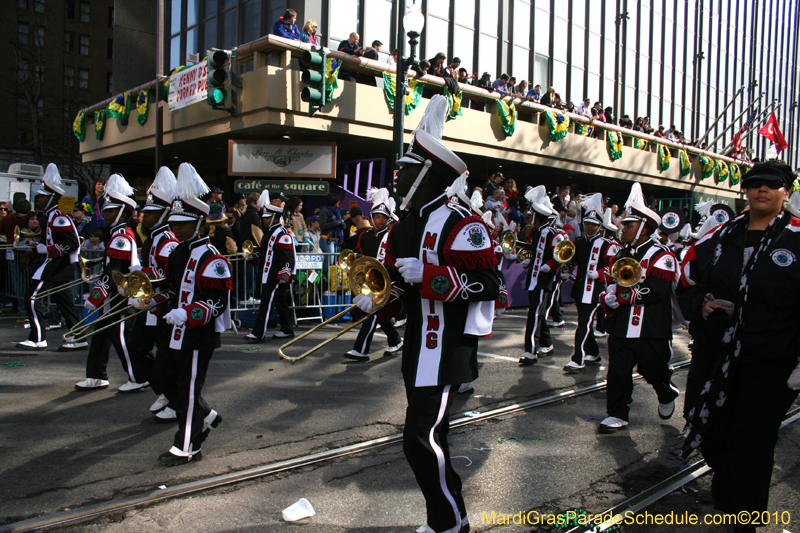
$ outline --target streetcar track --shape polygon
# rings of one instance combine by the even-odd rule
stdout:
[[[0,526],[0,533],[22,533],[84,522],[103,515],[128,509],[150,505],[199,492],[232,485],[292,470],[402,442],[402,432],[377,438],[325,451],[267,464],[231,473],[215,476],[162,489],[141,493]],[[607,380],[600,380],[591,384],[573,388],[528,401],[513,404],[479,413],[474,416],[466,416],[451,420],[450,427],[454,429],[478,422],[492,419],[556,403],[600,391],[606,388]],[[691,362],[687,359],[673,364],[672,369],[686,368]],[[641,379],[640,374],[634,374],[634,379]]]

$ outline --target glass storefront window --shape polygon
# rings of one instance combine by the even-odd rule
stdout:
[[[455,23],[468,28],[474,29],[475,17],[475,0],[458,0],[455,11]]]
[[[486,35],[481,34],[479,38],[479,60],[478,69],[479,75],[485,71],[490,73],[492,76],[492,80],[499,76],[497,68],[497,39]]]
[[[565,19],[555,18],[553,30],[554,36],[560,36],[553,44],[553,58],[558,61],[567,62],[567,49],[568,23]]]
[[[330,38],[339,41],[348,39],[350,33],[357,30],[358,10],[358,0],[337,0],[336,5],[336,9],[331,9],[329,14],[330,32]],[[389,20],[385,23],[389,26]],[[427,28],[427,20],[426,22],[426,30]]]
[[[243,42],[245,43],[250,42],[261,37],[261,4],[260,0],[252,0],[242,6],[243,10]],[[304,23],[297,24],[301,29]]]
[[[530,42],[530,33],[531,11],[529,3],[520,0],[516,0],[514,5],[513,28],[513,34],[514,44],[521,46],[525,48],[529,48]]]
[[[498,0],[481,0],[479,17],[480,23],[480,32],[497,38],[498,32],[499,10]]]
[[[183,4],[182,0],[172,0],[171,5],[171,21],[170,26],[171,30],[171,34],[176,34],[180,32],[182,26],[181,13]]]
[[[238,10],[236,8],[223,13],[220,17],[221,19],[222,38],[221,40],[222,48],[227,49],[233,48],[237,43],[237,37],[238,23],[237,19],[238,15]]]
[[[194,53],[198,53],[197,46],[197,27],[194,27],[186,32],[186,54]],[[203,54],[200,55],[202,60]]]
[[[427,11],[429,16],[435,16],[449,20],[450,0],[428,0],[427,5]]]
[[[199,0],[186,0],[187,12],[187,16],[186,27],[191,27],[197,24],[198,18],[198,12]]]
[[[530,53],[528,49],[517,46],[514,46],[513,55],[513,61],[511,71],[509,74],[515,76],[517,79],[517,84],[523,80],[529,81],[530,67]]]
[[[177,35],[170,40],[170,56],[169,69],[170,71],[177,67],[183,65],[182,60],[180,52],[180,35]]]
[[[449,26],[447,21],[434,17],[427,17],[425,29],[426,39],[426,53],[425,57],[429,59],[433,58],[437,53],[442,52],[448,55],[448,48]],[[451,58],[448,56],[444,65],[449,65]]]
[[[454,28],[454,54],[462,60],[462,67],[466,68],[470,75],[474,69],[474,30],[469,29],[456,25]],[[482,71],[477,74],[482,74]]]
[[[597,74],[601,74],[601,39],[599,35],[590,32],[589,37],[589,48],[588,71]]]
[[[553,80],[551,85],[555,88],[556,93],[561,94],[562,100],[565,98],[568,91],[567,84],[567,64],[559,61],[553,61]]]
[[[217,47],[217,18],[213,18],[202,24],[203,45],[203,52],[211,48]]]
[[[550,13],[537,9],[535,21],[534,40],[535,49],[536,53],[549,56],[550,28]]]
[[[542,93],[546,90],[550,83],[549,80],[549,57],[536,53],[534,60],[534,73],[532,81],[532,85],[540,84],[542,88]]]

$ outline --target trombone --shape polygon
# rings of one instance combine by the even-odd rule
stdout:
[[[622,258],[614,262],[610,275],[615,281],[618,286],[625,287],[631,287],[637,285],[641,279],[642,271],[642,266],[638,261],[629,257],[627,258]]]
[[[101,263],[104,259],[103,257],[94,259],[87,260],[79,255],[78,258],[78,265],[81,272],[80,278],[54,288],[38,293],[35,297],[31,298],[34,301],[46,298],[60,291],[72,288],[85,282],[90,283],[98,278],[102,274],[100,273],[90,277],[88,271],[96,265]]]
[[[354,296],[361,294],[371,296],[376,310],[341,330],[326,340],[298,356],[286,356],[284,350],[293,344],[333,321],[348,313],[358,306],[352,305],[283,345],[278,350],[278,355],[283,359],[289,361],[293,364],[309,355],[323,346],[331,342],[368,319],[389,301],[391,294],[391,280],[385,267],[375,258],[364,256],[355,260],[349,268],[349,284],[351,291]]]
[[[529,259],[532,259],[534,254],[532,245],[526,242],[518,240],[512,231],[505,231],[501,236],[501,246],[503,253],[508,255],[515,254],[517,255],[517,262],[522,262]]]
[[[19,242],[21,238],[39,238],[41,235],[36,231],[26,229],[20,230],[19,226],[16,226],[13,233],[14,236],[12,244],[0,245],[0,249],[7,249],[17,247]]]
[[[140,271],[131,272],[126,276],[115,270],[111,273],[117,285],[122,287],[126,297],[137,301],[144,308],[137,311],[87,333],[85,331],[92,325],[86,325],[76,334],[74,329],[64,335],[64,341],[68,335],[72,334],[72,342],[81,342],[101,331],[107,330],[141,314],[151,310],[145,307],[150,303],[154,295],[154,289],[159,284],[167,280],[164,278],[151,281],[146,275]],[[115,313],[121,313],[133,306],[125,305],[121,309],[118,305],[103,317],[107,318]],[[123,300],[122,304],[127,304],[127,300]]]

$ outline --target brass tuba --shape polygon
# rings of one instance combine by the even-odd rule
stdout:
[[[631,287],[638,284],[642,274],[642,268],[640,263],[636,260],[632,258],[621,258],[612,265],[611,276],[615,281],[618,286],[625,287]]]
[[[556,262],[564,264],[570,263],[574,258],[575,254],[575,246],[573,242],[567,239],[561,241],[555,246],[553,254]]]
[[[501,246],[504,254],[517,254],[517,262],[522,262],[533,257],[533,246],[523,241],[518,240],[513,232],[509,231],[505,231],[501,236]]]

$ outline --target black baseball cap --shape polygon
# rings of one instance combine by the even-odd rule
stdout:
[[[741,188],[746,189],[749,181],[757,179],[768,181],[782,181],[784,186],[787,190],[791,188],[793,183],[797,176],[789,165],[775,160],[756,163],[743,177],[741,183]]]
[[[221,188],[217,187],[212,187],[210,190],[211,193],[217,193],[221,194],[224,192]]]
[[[351,217],[359,216],[359,215],[363,216],[363,209],[359,206],[353,206],[350,210],[349,212]]]

